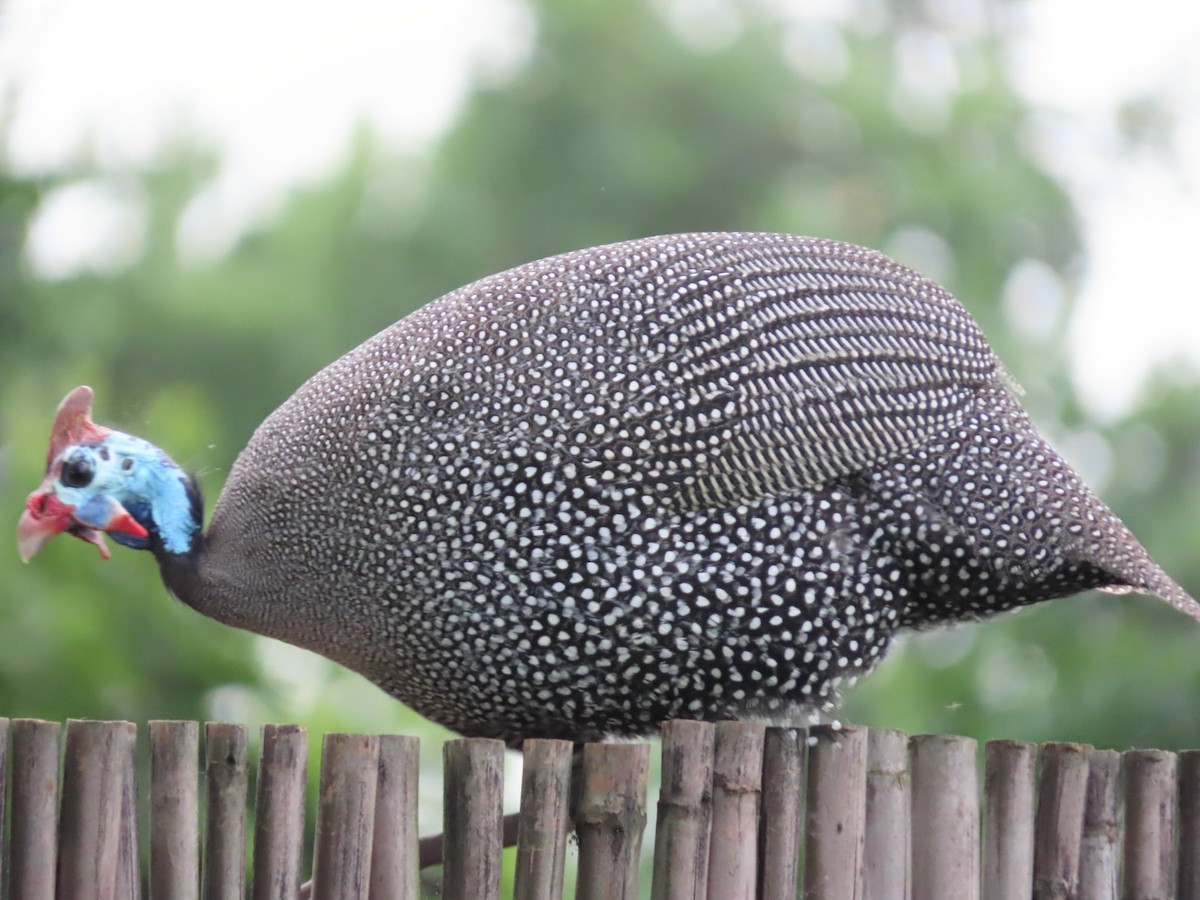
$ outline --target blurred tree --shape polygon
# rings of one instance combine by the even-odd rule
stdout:
[[[4,179],[0,191],[0,506],[14,513],[38,481],[53,405],[75,383],[95,385],[100,420],[152,438],[200,473],[209,498],[255,425],[307,376],[379,328],[465,281],[550,253],[652,233],[708,229],[768,229],[817,234],[878,246],[941,281],[965,301],[1028,391],[1026,402],[1049,433],[1088,439],[1113,459],[1106,495],[1169,571],[1200,592],[1200,564],[1195,559],[1200,432],[1193,375],[1156,387],[1147,406],[1103,431],[1082,419],[1066,371],[1062,337],[1079,247],[1071,202],[1029,149],[1030,110],[1013,90],[1003,63],[1007,34],[990,26],[964,27],[940,3],[863,4],[847,23],[792,16],[751,0],[706,5],[703,16],[687,3],[596,0],[567,4],[539,0],[535,49],[510,82],[479,87],[444,140],[423,157],[400,157],[364,132],[343,170],[294,194],[278,216],[209,260],[189,259],[179,248],[220,162],[193,151],[179,152],[148,173],[66,172],[47,184]],[[313,729],[420,729],[413,718],[360,681],[301,653],[261,644],[167,602],[147,556],[120,551],[103,567],[75,542],[61,540],[25,569],[0,552],[0,711],[10,715],[152,718],[234,715],[248,722],[297,717]],[[1200,724],[1180,706],[1200,685],[1196,632],[1153,602],[1093,596],[1023,613],[988,625],[913,639],[850,701],[848,716],[871,724],[976,735],[1200,746]],[[145,240],[131,266],[47,279],[21,253],[27,227],[47,198],[70,183],[130,181]],[[1063,289],[1057,302],[1022,294],[1030,266]],[[1050,316],[1048,329],[1015,327],[1012,305],[1024,302]]]

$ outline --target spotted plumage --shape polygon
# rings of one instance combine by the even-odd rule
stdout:
[[[613,244],[531,263],[449,293],[372,338],[309,380],[261,425],[233,467],[208,529],[184,554],[168,550],[150,501],[122,502],[148,534],[170,590],[208,616],[315,650],[367,676],[414,709],[466,735],[581,738],[647,733],[667,718],[790,717],[831,707],[839,684],[874,667],[898,630],[966,620],[1094,587],[1155,593],[1197,618],[1198,608],[1039,435],[1012,395],[1013,382],[964,308],[939,286],[873,251],[829,241],[768,234],[692,234]],[[64,424],[42,491],[32,495],[22,532],[31,536],[66,459],[98,441],[91,433],[75,439]],[[62,527],[95,542],[104,526],[68,519]]]

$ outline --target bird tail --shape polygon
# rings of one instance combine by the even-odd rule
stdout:
[[[1112,576],[1112,581],[1099,589],[1112,593],[1126,593],[1133,591],[1158,597],[1196,621],[1200,621],[1200,604],[1156,563],[1145,547],[1111,509],[1084,487],[1090,508],[1085,510],[1081,521],[1107,535],[1104,546],[1090,554],[1092,561],[1104,572]]]
[[[1144,563],[1132,571],[1117,575],[1112,583],[1098,587],[1098,590],[1108,593],[1117,594],[1136,592],[1154,596],[1166,601],[1173,607],[1200,622],[1200,604],[1145,553],[1141,547]]]
[[[1140,584],[1133,584],[1131,589],[1156,596],[1168,602],[1175,608],[1196,620],[1200,622],[1200,604],[1177,583],[1166,574],[1161,568],[1154,566]]]

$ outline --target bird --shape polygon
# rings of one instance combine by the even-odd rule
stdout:
[[[1090,589],[1154,594],[1197,620],[1200,609],[1040,434],[1019,403],[1017,385],[961,302],[933,281],[871,249],[825,239],[766,233],[713,232],[656,236],[564,253],[484,278],[423,306],[316,373],[260,424],[233,465],[206,530],[197,482],[162,450],[143,439],[92,422],[92,390],[74,389],[57,409],[42,486],[30,494],[18,526],[18,551],[27,562],[49,538],[65,531],[108,552],[103,538],[154,554],[169,592],[204,616],[315,651],[361,674],[417,712],[465,736],[498,738],[513,746],[532,736],[580,741],[647,735],[669,718],[788,720],[835,711],[841,689],[876,666],[899,633],[974,620]]]

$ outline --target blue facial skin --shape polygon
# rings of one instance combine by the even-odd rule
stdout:
[[[109,536],[118,543],[136,549],[149,549],[154,535],[158,536],[166,552],[183,555],[189,552],[200,526],[188,487],[188,476],[160,449],[144,440],[124,433],[112,431],[98,444],[68,446],[61,455],[63,462],[53,489],[61,501],[74,507],[73,517],[81,524],[100,529],[119,511],[113,501],[120,505],[151,534],[151,538],[140,538],[110,531]]]

